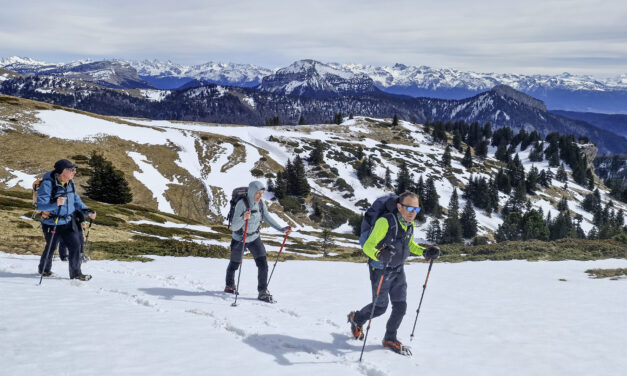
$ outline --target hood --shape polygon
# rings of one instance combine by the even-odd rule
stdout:
[[[255,205],[254,197],[256,193],[260,190],[265,190],[265,186],[259,181],[253,181],[249,184],[248,189],[248,199],[251,206]]]

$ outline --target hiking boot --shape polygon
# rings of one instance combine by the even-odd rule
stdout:
[[[69,279],[77,279],[83,281],[89,281],[92,277],[91,275],[79,274],[80,275],[73,276]]]
[[[68,261],[68,257],[66,256],[60,256],[60,260],[64,262]]]
[[[50,271],[45,271],[38,274],[42,275],[44,277],[49,277],[53,275],[54,274]]]
[[[236,286],[227,286],[224,288],[224,292],[233,294],[238,295],[240,294],[238,292]]]
[[[354,338],[356,339],[363,340],[364,336],[363,325],[358,325],[354,320],[355,315],[356,313],[355,311],[351,311],[347,316],[347,320],[351,325],[351,332]]]
[[[382,346],[386,348],[391,350],[399,354],[407,356],[411,356],[412,355],[411,348],[408,346],[403,345],[400,341],[396,340],[383,340]]]
[[[259,300],[270,303],[274,303],[273,298],[272,296],[268,290],[263,290],[259,292],[258,299]]]

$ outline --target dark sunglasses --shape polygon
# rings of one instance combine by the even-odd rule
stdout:
[[[416,207],[402,204],[402,203],[399,204],[404,207],[405,207],[407,211],[411,213],[415,211],[417,213],[421,211],[420,207]]]

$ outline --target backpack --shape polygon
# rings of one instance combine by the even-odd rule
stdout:
[[[250,203],[248,199],[248,186],[244,187],[239,187],[235,188],[232,192],[232,196],[230,200],[230,205],[229,212],[227,216],[228,228],[230,228],[234,215],[235,208],[238,202],[243,199],[245,202],[247,211],[250,210]],[[263,206],[260,201],[259,206],[260,210],[263,215]],[[244,230],[241,229],[237,232],[243,234]]]
[[[38,190],[42,183],[45,178],[39,178],[33,182],[32,187],[33,191],[33,195],[32,202],[35,207],[37,203],[37,196]],[[52,184],[51,197],[51,202],[55,201],[57,197],[56,198],[57,185],[54,177],[55,173],[51,172],[49,176],[49,180],[50,180]],[[50,212],[44,211],[35,210],[32,217],[34,218],[37,215],[41,215],[42,218],[48,218],[51,216]],[[72,191],[75,192],[73,179],[72,181],[71,179],[70,184],[72,187]]]
[[[398,222],[395,216],[395,212],[397,209],[396,204],[398,201],[398,195],[391,195],[377,198],[365,213],[361,225],[361,232],[359,240],[360,245],[362,248],[372,231],[378,218],[385,217],[388,219],[389,225],[388,233],[381,243],[376,248],[381,248],[391,239],[396,238],[398,231]]]

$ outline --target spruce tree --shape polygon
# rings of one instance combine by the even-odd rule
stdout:
[[[310,192],[310,187],[307,180],[304,164],[302,160],[298,154],[294,160],[295,177],[296,177],[294,194],[299,197],[306,197]]]
[[[398,116],[395,113],[394,117],[393,115],[392,126],[398,126],[399,122]]]
[[[95,200],[112,204],[123,204],[131,202],[134,198],[122,171],[114,168],[113,164],[109,161],[105,159],[103,155],[92,152],[88,163],[90,167],[90,176],[84,188],[87,196]]]
[[[488,153],[488,148],[489,144],[487,140],[484,140],[480,141],[475,150],[476,156],[480,158],[486,158]]]
[[[441,242],[442,234],[441,228],[438,220],[434,218],[430,223],[428,228],[427,231],[426,237],[428,241],[432,243],[436,243],[436,244]]]
[[[456,189],[454,189],[450,200],[447,219],[445,220],[444,227],[442,234],[442,243],[454,243],[461,242],[462,238],[462,229],[461,224],[459,218],[459,206],[458,195]]]
[[[545,241],[549,239],[550,232],[546,222],[545,222],[541,212],[533,209],[526,212],[522,218],[521,231],[521,239],[523,240],[536,239]]]
[[[401,164],[397,178],[397,185],[395,190],[396,194],[400,194],[411,189],[412,184],[408,168],[406,162],[403,160]]]
[[[534,193],[537,188],[537,184],[539,183],[540,177],[538,170],[535,166],[532,166],[532,167],[529,172],[526,179],[526,184],[527,192],[530,194],[534,194]]]
[[[442,165],[445,167],[450,167],[451,165],[451,152],[450,147],[448,144],[445,149],[445,151],[442,157]]]
[[[566,182],[568,177],[564,167],[564,166],[563,162],[559,167],[558,169],[555,177],[556,179],[557,180],[561,182]]]
[[[439,198],[435,185],[433,178],[429,177],[426,184],[423,202],[423,208],[426,214],[430,214],[439,217],[440,213]]]
[[[477,227],[478,223],[476,219],[476,214],[473,206],[470,200],[467,200],[464,210],[461,216],[460,220],[462,227],[463,237],[468,239],[474,237],[477,233]]]
[[[390,167],[386,166],[385,176],[384,183],[385,187],[389,189],[390,188],[392,187],[391,173],[389,168]]]
[[[298,125],[306,125],[306,123],[305,119],[303,115],[301,115],[298,122]]]
[[[313,149],[312,149],[308,159],[308,162],[313,165],[320,165],[323,161],[324,163],[324,148],[323,143],[319,140],[315,140],[314,142]]]
[[[473,165],[471,151],[470,152],[470,147],[467,147],[465,153],[465,154],[461,162],[462,165],[468,169],[471,169]]]

